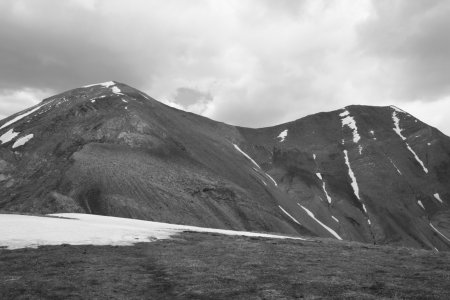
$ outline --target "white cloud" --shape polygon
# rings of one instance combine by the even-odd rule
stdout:
[[[440,45],[447,47],[447,23],[450,13],[447,9],[424,9],[410,1],[380,2],[343,0],[339,1],[311,1],[230,0],[226,1],[202,0],[189,1],[175,0],[162,1],[136,0],[131,4],[123,0],[49,1],[6,0],[0,3],[0,90],[19,91],[27,89],[61,91],[90,83],[117,80],[142,90],[158,100],[222,121],[251,127],[266,126],[293,120],[315,112],[332,110],[351,104],[395,104],[406,108],[409,102],[427,105],[427,111],[439,113],[448,103],[447,78],[448,63],[437,63],[435,54]],[[212,100],[181,105],[173,99],[178,89],[186,87],[210,94]],[[1,96],[0,105],[2,114],[13,111],[23,103],[10,96]],[[441,62],[450,61],[449,51],[438,51]],[[422,115],[424,110],[417,109],[418,117],[429,123],[432,114]],[[450,121],[443,120],[439,125],[449,129]],[[402,45],[402,30],[406,30],[406,43]],[[402,26],[403,20],[420,26]],[[411,27],[421,30],[408,32]],[[448,7],[435,1],[442,8]]]

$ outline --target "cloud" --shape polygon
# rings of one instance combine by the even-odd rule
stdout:
[[[375,12],[371,18],[362,24],[359,30],[360,46],[363,50],[377,58],[381,72],[387,76],[381,79],[382,86],[392,94],[390,96],[405,101],[435,101],[450,93],[450,36],[448,32],[450,25],[450,2],[444,0],[420,1],[396,0],[398,1],[373,1]]]
[[[403,107],[409,103],[428,103],[428,110],[436,109],[435,117],[441,114],[449,92],[449,39],[446,30],[449,26],[450,14],[447,1],[356,1],[344,0],[336,1],[314,0],[291,1],[251,0],[246,1],[182,0],[134,0],[132,5],[124,0],[84,0],[80,1],[24,0],[5,0],[0,2],[0,95],[1,114],[6,114],[28,104],[24,99],[36,101],[47,95],[43,91],[59,92],[87,84],[112,80],[123,82],[142,90],[162,102],[232,124],[253,127],[267,126],[293,120],[309,114],[336,109],[352,104],[396,104]],[[450,123],[442,117],[438,126]],[[29,97],[21,98],[21,93],[28,93]]]

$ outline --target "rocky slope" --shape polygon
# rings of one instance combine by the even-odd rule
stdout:
[[[450,138],[396,107],[350,106],[337,111],[316,114],[288,123],[268,128],[254,129],[231,126],[166,106],[135,89],[120,83],[108,82],[75,89],[44,100],[39,105],[0,121],[0,210],[31,213],[82,212],[218,228],[314,235],[381,244],[391,244],[442,250],[450,250]]]

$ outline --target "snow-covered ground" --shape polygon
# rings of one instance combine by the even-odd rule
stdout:
[[[10,249],[14,249],[30,247],[34,248],[45,245],[58,245],[62,244],[81,245],[113,245],[126,246],[141,242],[149,242],[161,239],[167,239],[174,235],[185,231],[208,232],[229,235],[249,236],[286,239],[284,238],[305,240],[299,237],[291,237],[278,235],[197,227],[122,218],[84,214],[68,213],[62,213],[42,217],[34,216],[7,214],[0,214],[0,247],[6,247]]]

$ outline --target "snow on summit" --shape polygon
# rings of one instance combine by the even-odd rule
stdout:
[[[346,126],[350,128],[352,131],[353,137],[353,141],[354,143],[358,143],[360,139],[360,136],[358,132],[358,127],[357,129],[356,123],[354,119],[350,114],[348,110],[344,110],[344,112],[343,112],[338,115],[343,118],[341,119],[342,125],[342,127]]]
[[[230,235],[251,236],[273,238],[305,239],[296,237],[248,232],[197,227],[131,219],[96,215],[69,213],[62,213],[45,216],[37,216],[6,214],[0,214],[0,247],[7,247],[8,249],[31,248],[47,245],[59,245],[63,244],[80,245],[106,245],[129,246],[141,242],[149,242],[161,239],[168,239],[172,236],[185,231],[208,232]]]

